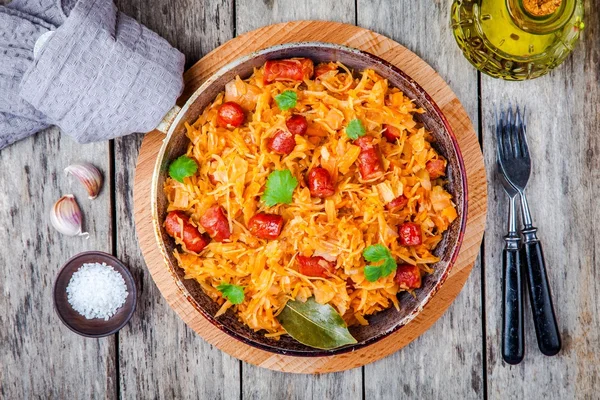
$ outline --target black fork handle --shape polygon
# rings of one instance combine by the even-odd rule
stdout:
[[[541,244],[536,235],[537,228],[531,227],[523,230],[525,259],[530,300],[531,304],[535,330],[539,348],[542,353],[548,356],[556,355],[561,350],[561,340],[558,328],[549,286],[543,253]]]
[[[502,354],[504,361],[510,364],[518,364],[523,360],[524,354],[524,335],[523,312],[523,287],[521,263],[521,252],[519,248],[504,248],[503,253],[503,324],[502,349]],[[509,238],[505,238],[508,243]]]

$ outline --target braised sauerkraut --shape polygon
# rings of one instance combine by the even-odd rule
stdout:
[[[444,189],[444,175],[432,178],[426,164],[434,159],[445,168],[445,161],[430,144],[430,137],[424,127],[415,121],[414,115],[423,112],[398,89],[389,87],[388,81],[369,69],[354,73],[340,63],[323,66],[318,77],[292,81],[264,83],[264,68],[256,69],[250,78],[233,80],[195,122],[186,126],[190,143],[186,154],[198,163],[197,173],[181,182],[168,178],[164,188],[169,202],[168,211],[183,210],[201,233],[206,232],[198,221],[211,206],[218,203],[226,214],[232,237],[222,242],[211,241],[200,254],[178,249],[174,254],[188,279],[195,279],[212,299],[222,305],[219,314],[232,307],[240,320],[254,330],[265,330],[268,337],[277,337],[285,332],[276,317],[289,299],[304,300],[313,296],[317,302],[332,305],[348,324],[368,324],[367,316],[398,304],[397,293],[408,289],[397,283],[392,274],[372,282],[365,280],[363,252],[368,246],[379,243],[386,246],[399,264],[417,265],[423,274],[431,272],[431,265],[439,260],[432,253],[457,214],[451,195]],[[361,150],[346,133],[345,128],[354,119],[359,119],[381,155],[384,176],[370,181],[362,179],[357,163]],[[292,203],[267,207],[260,199],[271,171],[288,169],[299,183],[293,194]],[[309,124],[306,135],[295,135],[296,146],[287,156],[275,153],[267,147],[268,140],[279,130],[286,130],[286,120],[293,114],[303,115]],[[247,227],[249,220],[260,211],[281,215],[285,222],[280,234],[274,241],[256,238]],[[335,184],[335,193],[325,198],[312,197],[306,182],[307,172],[317,166],[326,168]],[[334,272],[324,277],[302,275],[298,267],[297,256],[319,256],[335,264]],[[217,110],[226,100],[240,104],[246,113],[245,123],[236,128],[220,126],[217,122]],[[399,240],[398,227],[405,222],[414,222],[422,229],[422,243],[416,246],[403,246]],[[245,298],[241,304],[234,305],[216,288],[224,282],[244,287]],[[296,107],[282,112],[274,98],[286,90],[296,92]],[[391,142],[382,135],[384,124],[396,128],[400,136]],[[388,210],[385,205],[403,195],[408,202],[400,209]]]

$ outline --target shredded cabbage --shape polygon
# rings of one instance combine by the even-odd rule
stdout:
[[[208,208],[218,202],[226,211],[232,232],[231,242],[211,242],[201,255],[174,251],[187,279],[195,279],[212,299],[221,305],[220,314],[231,308],[245,324],[256,331],[263,330],[275,340],[284,332],[276,318],[290,298],[302,301],[313,296],[317,302],[331,304],[349,324],[368,324],[367,316],[393,306],[399,308],[397,294],[400,290],[392,275],[369,283],[362,273],[366,263],[361,254],[368,245],[380,243],[388,247],[398,262],[418,265],[423,272],[431,272],[431,264],[439,260],[431,253],[457,215],[452,197],[443,187],[443,179],[430,179],[425,163],[432,159],[444,159],[431,147],[427,132],[412,116],[424,112],[396,88],[390,88],[387,81],[368,68],[355,78],[346,67],[338,63],[339,71],[331,71],[314,80],[263,84],[261,68],[246,80],[235,78],[192,125],[186,124],[189,146],[186,154],[197,161],[199,168],[196,174],[181,182],[168,178],[164,187],[169,203],[168,210],[183,210],[191,216],[191,222],[204,232],[197,222]],[[344,127],[356,117],[361,121],[383,156],[384,178],[374,183],[361,182],[356,163],[360,151],[343,132]],[[300,183],[293,195],[292,203],[268,208],[260,200],[267,178],[273,170],[289,169]],[[293,112],[307,117],[309,127],[306,136],[296,136],[296,147],[288,156],[271,153],[266,146],[267,139],[278,129],[286,130],[285,121]],[[278,239],[269,241],[257,239],[246,228],[249,219],[260,210],[284,216],[285,225]],[[305,182],[306,172],[316,165],[327,169],[336,183],[336,194],[326,199],[312,198]],[[335,275],[327,279],[305,276],[299,273],[296,260],[298,254],[306,256],[321,255],[338,263]],[[241,127],[230,130],[216,126],[217,108],[225,101],[237,101],[248,111],[246,122]],[[399,245],[397,227],[406,220],[420,224],[423,232],[423,245],[409,248]],[[224,282],[244,287],[245,299],[239,306],[226,301],[216,287]],[[280,111],[273,98],[285,90],[297,92],[297,104],[293,110]],[[382,124],[389,124],[401,130],[401,136],[394,144],[381,137]],[[401,194],[409,201],[404,210],[386,211],[385,204]]]

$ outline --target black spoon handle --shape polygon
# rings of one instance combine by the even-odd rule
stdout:
[[[561,348],[561,339],[559,333],[548,282],[544,258],[541,244],[536,235],[537,228],[532,227],[523,230],[524,241],[525,261],[527,269],[527,276],[531,306],[538,345],[542,353],[548,356],[552,356],[558,353]]]
[[[505,248],[503,251],[503,325],[502,348],[502,354],[504,361],[510,364],[517,364],[521,362],[524,356],[524,336],[523,313],[523,293],[520,250],[517,248]]]

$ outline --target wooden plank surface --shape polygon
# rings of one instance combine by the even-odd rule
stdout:
[[[317,376],[305,375],[292,375],[272,371],[247,364],[242,365],[242,399],[306,399],[310,398],[319,399],[361,399],[363,392],[363,369],[359,368],[347,371]],[[325,2],[318,0],[287,2],[279,0],[246,0],[236,2],[236,19],[237,33],[240,34],[269,24],[299,19],[307,19],[328,20],[349,23],[355,23],[355,4],[353,0],[343,0],[332,2]]]
[[[588,1],[586,12],[586,28],[571,57],[549,75],[527,82],[513,83],[482,77],[484,144],[490,182],[488,224],[485,243],[488,376],[489,399],[545,398],[550,399],[597,399],[600,394],[600,315],[599,308],[600,291],[597,254],[600,249],[600,234],[597,221],[600,215],[597,199],[600,176],[600,114],[597,107],[600,102],[599,78],[600,74],[600,11]],[[507,105],[509,101],[527,107],[529,144],[532,156],[533,170],[527,190],[533,219],[543,246],[559,327],[563,340],[563,351],[553,358],[544,356],[538,351],[528,300],[525,305],[525,359],[519,366],[509,366],[502,362],[500,350],[501,318],[501,254],[508,201],[493,171],[495,159],[494,108]]]
[[[133,183],[136,160],[143,135],[137,134],[115,140],[115,185],[119,189],[116,193],[116,242],[117,256],[130,266],[138,287],[138,305],[133,319],[119,334],[119,373],[121,398],[232,399],[240,397],[240,361],[212,347],[187,327],[163,299],[146,268],[138,245],[133,218]],[[186,65],[192,65],[207,52],[233,37],[233,2],[229,0],[186,2],[185,6],[175,7],[167,0],[153,2],[150,8],[146,2],[122,0],[118,4],[122,10],[164,37],[186,55]]]
[[[110,196],[112,189],[108,183],[95,200],[90,201],[84,188],[76,181],[64,174],[63,169],[74,161],[86,161],[94,163],[109,177],[109,152],[108,143],[80,145],[52,128],[0,151],[0,218],[2,225],[0,232],[0,294],[0,389],[0,398],[6,399],[99,397],[117,398],[115,362],[115,337],[88,339],[72,333],[59,319],[54,310],[52,293],[55,276],[67,259],[82,251],[93,250],[111,251]],[[56,200],[68,193],[74,193],[84,215],[84,229],[90,233],[89,239],[63,236],[49,224],[49,212]]]
[[[475,399],[484,396],[484,373],[482,349],[481,294],[481,270],[478,262],[461,292],[448,311],[428,331],[402,350],[384,359],[365,367],[365,398],[389,399],[406,398],[437,398],[442,392],[445,398]],[[400,2],[393,0],[358,0],[358,25],[382,33],[409,48],[433,67],[450,85],[469,114],[473,125],[477,128],[478,114],[477,83],[477,71],[469,65],[456,45],[450,28],[449,19],[451,2]],[[403,379],[389,379],[389,371],[397,371]],[[400,23],[400,16],[410,16],[410,23]]]
[[[119,8],[161,34],[186,54],[188,66],[235,34],[277,21],[297,19],[328,19],[359,24],[395,38],[429,62],[450,84],[477,125],[478,105],[483,110],[483,136],[490,187],[488,225],[484,255],[485,309],[481,302],[481,278],[475,270],[452,308],[429,332],[398,353],[367,368],[320,376],[302,376],[277,373],[242,364],[210,346],[189,330],[165,303],[145,269],[136,241],[131,214],[133,172],[141,135],[136,135],[114,141],[114,160],[110,158],[110,144],[77,145],[53,129],[0,151],[0,215],[5,229],[0,230],[0,293],[0,398],[221,398],[468,398],[499,398],[596,399],[600,385],[600,291],[596,255],[600,242],[596,221],[600,216],[600,209],[594,200],[600,178],[599,148],[600,12],[588,1],[584,37],[569,60],[549,76],[525,83],[509,83],[481,76],[481,103],[477,102],[477,75],[459,53],[449,31],[449,2],[370,1],[346,0],[336,2],[261,0],[193,0],[146,2],[139,0],[118,0]],[[510,100],[529,106],[529,133],[534,161],[533,177],[528,191],[535,223],[539,226],[565,349],[558,357],[548,358],[538,352],[528,309],[526,313],[526,359],[516,368],[503,363],[499,352],[501,307],[500,254],[507,201],[494,176],[493,108]],[[60,265],[75,253],[90,249],[113,251],[130,266],[139,288],[138,308],[131,323],[115,337],[88,340],[74,334],[61,324],[52,307],[52,286]],[[89,240],[63,238],[48,225],[48,210],[60,195],[72,191],[78,196],[91,236]],[[82,189],[64,177],[61,170],[73,159],[92,161],[105,172],[107,182],[99,198],[89,203]],[[485,339],[481,337],[485,310]],[[111,207],[111,194],[114,190],[114,211]],[[116,185],[111,187],[111,171]],[[392,375],[403,379],[384,379]]]

